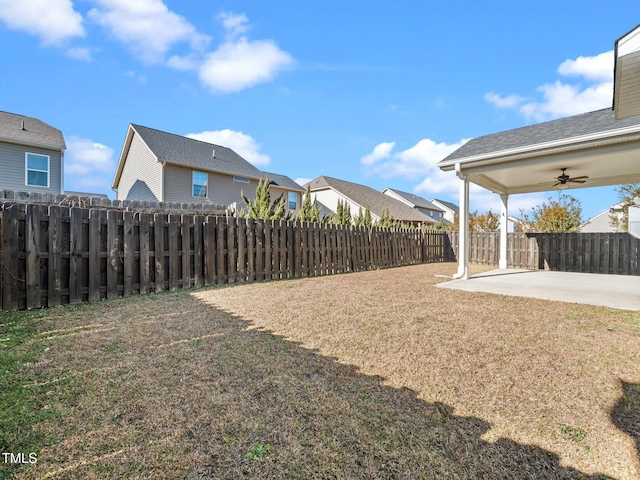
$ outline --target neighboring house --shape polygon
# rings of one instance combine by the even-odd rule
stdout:
[[[370,187],[325,176],[321,176],[308,183],[312,195],[323,205],[332,211],[336,211],[338,200],[349,204],[352,218],[359,214],[360,208],[364,212],[368,206],[374,221],[378,220],[386,209],[395,220],[413,224],[434,224],[436,220],[410,207],[405,203],[382,193]]]
[[[507,216],[507,232],[512,233],[517,232],[518,230],[518,225],[521,220],[519,218],[511,216]]]
[[[444,216],[445,220],[453,224],[456,216],[459,210],[458,206],[450,202],[442,200],[436,199],[431,199],[429,202],[437,207],[438,207],[444,211]]]
[[[6,112],[0,112],[0,168],[2,172],[0,176],[0,189],[8,190],[56,194],[64,194],[64,184],[63,179],[64,173],[63,162],[66,145],[61,131],[35,118]]]
[[[622,203],[618,203],[600,213],[586,222],[581,227],[581,232],[586,233],[609,233],[616,232],[616,229],[610,224],[611,220],[611,215],[616,215],[620,219],[622,216]]]
[[[414,194],[397,190],[398,189],[385,188],[382,193],[402,202],[437,221],[443,218],[445,211],[441,208],[435,205],[423,198]]]
[[[258,181],[269,176],[272,200],[283,194],[288,209],[294,214],[299,210],[304,189],[287,176],[264,172],[258,169],[229,148],[137,125],[131,124],[128,129],[112,186],[118,200],[135,200],[163,202],[208,203],[236,206],[238,210],[247,209],[241,197],[242,193],[248,198],[254,198]]]

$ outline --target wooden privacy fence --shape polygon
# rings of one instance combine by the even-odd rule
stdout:
[[[285,221],[262,221],[193,214],[165,214],[24,204],[3,205],[0,214],[0,281],[2,309],[9,310],[77,303],[115,297],[216,284],[326,275],[446,260],[448,237],[442,232],[423,232],[417,229],[392,229],[340,226],[317,223],[297,223]]]
[[[537,269],[589,273],[640,275],[640,266],[638,259],[640,240],[628,233],[509,233],[507,239],[507,265],[511,268]],[[469,262],[497,266],[499,258],[499,232],[471,232]],[[458,232],[448,232],[453,255],[457,259],[458,243]]]

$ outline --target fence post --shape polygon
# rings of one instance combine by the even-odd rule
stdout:
[[[49,206],[49,213],[48,244],[49,242],[47,271],[48,277],[48,297],[47,306],[57,306],[61,304],[62,270],[62,209],[58,206]]]
[[[29,204],[27,206],[25,222],[25,233],[26,237],[25,241],[26,249],[26,303],[27,309],[38,308],[42,307],[40,297],[41,290],[40,277],[40,247],[41,231],[40,226],[41,208],[39,205]]]

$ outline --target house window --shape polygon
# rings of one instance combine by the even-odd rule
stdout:
[[[442,212],[438,212],[437,217],[438,219],[442,218],[442,214],[443,216]]]
[[[432,217],[433,219],[434,213],[434,212],[430,210],[429,213],[430,217]]]
[[[207,197],[207,189],[208,177],[207,173],[200,172],[194,171],[193,174],[193,197]]]
[[[240,177],[233,177],[233,181],[244,183],[250,183],[250,180],[246,178]]]
[[[49,187],[49,177],[50,157],[46,155],[35,154],[31,153],[26,153],[25,168],[25,184],[28,186]]]
[[[297,193],[293,192],[289,192],[288,195],[288,206],[289,210],[296,210],[297,208]]]

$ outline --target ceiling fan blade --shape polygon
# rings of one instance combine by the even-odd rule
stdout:
[[[577,183],[586,183],[586,180],[579,180],[575,179],[572,179],[568,180],[568,182]]]
[[[590,177],[586,176],[580,176],[576,177],[573,177],[572,180],[588,179]]]
[[[554,187],[561,184],[561,182],[558,182],[553,185],[551,186]]]

